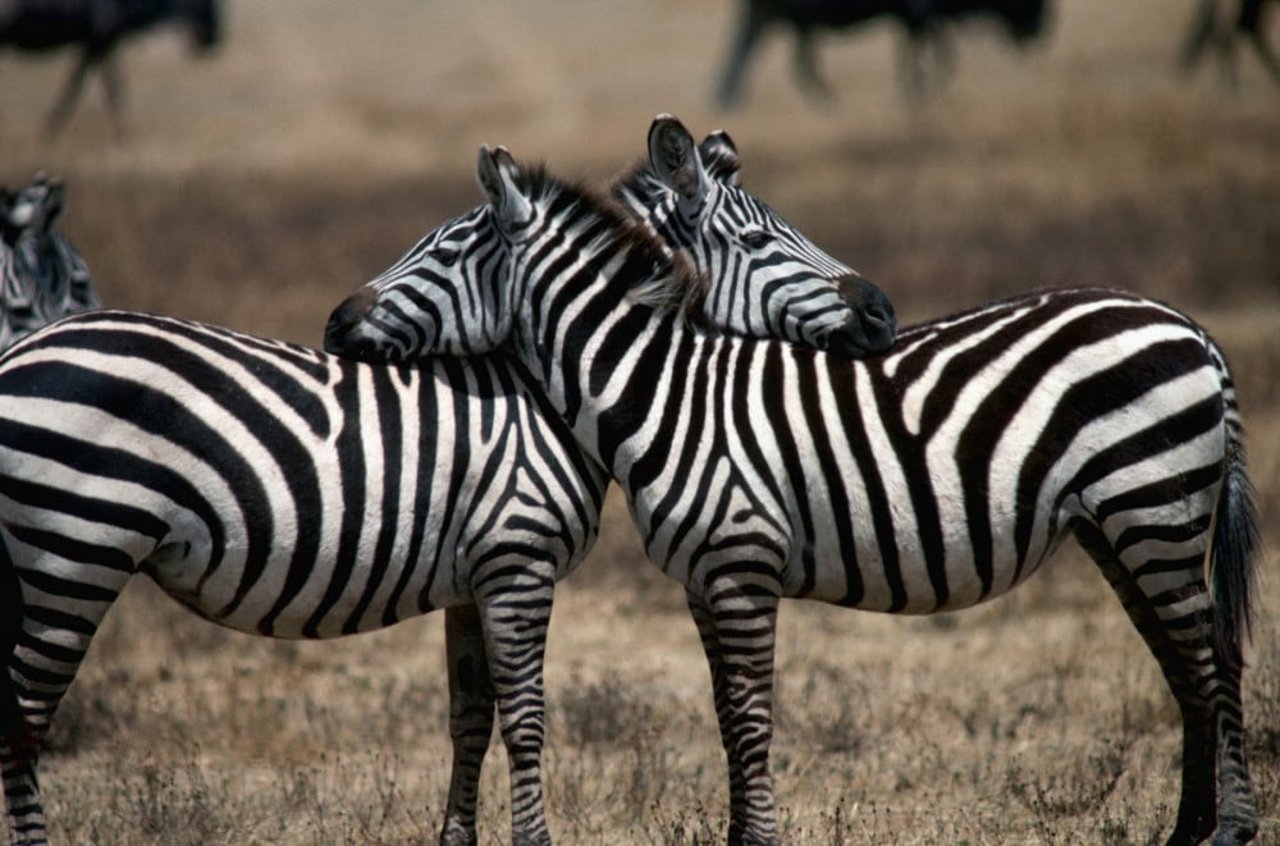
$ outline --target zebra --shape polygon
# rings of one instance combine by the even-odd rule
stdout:
[[[423,251],[334,310],[325,348],[369,360],[409,352],[383,342],[376,327],[390,303],[418,303],[423,354],[478,352],[500,345],[526,366],[586,451],[621,485],[649,558],[683,586],[705,650],[729,769],[730,843],[778,843],[779,837],[769,760],[776,611],[784,595],[890,613],[925,614],[971,606],[1007,592],[1031,576],[1070,532],[1094,559],[1157,660],[1182,713],[1182,794],[1171,844],[1250,841],[1259,828],[1245,754],[1241,681],[1244,645],[1251,629],[1258,534],[1235,389],[1222,352],[1202,328],[1169,306],[1121,291],[1081,288],[1024,294],[905,329],[889,352],[859,362],[768,341],[712,336],[688,325],[677,310],[641,302],[634,292],[690,284],[677,268],[665,267],[588,195],[514,159],[506,149],[481,147],[477,169],[486,202],[459,223],[447,223],[427,238],[450,252]],[[473,251],[505,267],[485,279],[454,272]]]
[[[22,341],[0,358],[0,656],[0,753],[11,837],[16,843],[44,843],[47,832],[36,779],[37,747],[104,614],[132,574],[143,572],[196,613],[226,626],[271,637],[320,638],[366,631],[445,606],[453,761],[441,843],[473,843],[480,770],[496,717],[509,755],[514,842],[548,843],[540,774],[543,716],[541,663],[554,583],[578,565],[596,537],[607,475],[581,450],[521,367],[502,354],[393,367],[348,362],[312,350],[203,324],[131,312],[98,310],[69,318]],[[824,263],[802,278],[799,258],[788,255],[782,220],[771,214],[751,225],[780,233],[777,241],[737,238],[733,272],[756,274],[790,290],[795,307],[774,296],[777,324],[817,343],[859,331],[865,323],[847,307],[844,321],[832,319],[848,290]],[[744,297],[756,288],[727,274],[704,279],[693,319],[749,334],[744,305],[718,295],[723,286]],[[695,152],[692,138],[678,121],[663,119],[650,137]],[[870,352],[892,343],[892,326],[876,325],[865,341]],[[484,256],[467,256],[468,272],[491,272]],[[451,245],[426,241],[414,249],[439,255]],[[705,205],[707,217],[725,217],[731,204]],[[806,318],[823,322],[826,336],[803,327]],[[683,256],[665,251],[661,263],[686,265]],[[871,300],[870,310],[883,318],[889,306]],[[707,229],[733,236],[732,223]],[[871,283],[853,287],[865,299]],[[703,176],[713,194],[721,183]]]
[[[221,19],[218,0],[0,0],[0,46],[7,44],[24,51],[41,52],[75,44],[81,49],[81,55],[46,120],[45,131],[50,138],[60,131],[75,108],[87,76],[95,69],[100,71],[109,107],[118,133],[122,125],[122,90],[114,58],[116,49],[123,40],[160,24],[175,23],[189,28],[194,46],[199,53],[208,54],[218,45],[221,35]]]
[[[0,289],[0,350],[5,349],[24,336],[63,316],[100,306],[84,260],[54,225],[64,208],[64,190],[60,181],[39,173],[32,185],[12,194],[0,188],[0,267],[3,273],[3,285]]]

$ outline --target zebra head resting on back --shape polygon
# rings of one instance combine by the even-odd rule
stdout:
[[[659,285],[632,295],[647,302],[677,301],[689,318],[721,333],[783,340],[856,358],[886,351],[895,340],[896,322],[890,300],[879,288],[818,248],[769,206],[736,184],[740,165],[732,140],[723,131],[709,135],[699,147],[683,124],[667,114],[654,119],[648,138],[650,160],[613,185],[612,194],[620,210],[656,235],[671,262],[689,262],[698,273],[680,275],[681,285]],[[408,361],[428,342],[422,334],[441,305],[425,301],[406,288],[404,300],[385,290],[387,307],[375,318],[359,323],[377,358]],[[411,268],[426,274],[447,272],[462,244],[483,235],[484,214],[471,213],[436,230],[378,278],[391,279]],[[476,279],[489,273],[489,253],[472,254],[476,266],[459,271]],[[357,337],[339,339],[349,354],[354,354]],[[465,342],[450,351],[466,355],[472,346]],[[461,304],[478,315],[480,302]]]
[[[40,173],[31,185],[13,194],[4,191],[0,205],[0,261],[4,267],[3,287],[0,291],[0,351],[35,330],[64,316],[100,306],[86,266],[81,257],[54,225],[64,209],[64,189],[59,180],[50,180]]]
[[[319,638],[375,629],[445,606],[454,765],[440,841],[450,845],[476,842],[475,819],[480,770],[496,717],[509,754],[513,840],[524,844],[548,841],[539,770],[543,728],[541,660],[554,582],[575,567],[595,540],[607,475],[582,452],[554,410],[531,388],[527,373],[504,356],[441,358],[416,366],[354,365],[314,351],[202,324],[129,312],[96,310],[43,330],[0,359],[0,757],[12,839],[25,844],[44,843],[47,831],[36,778],[38,748],[99,624],[128,580],[140,571],[199,614],[226,626],[265,636]],[[464,215],[416,249],[456,272],[476,272],[479,286],[493,287],[506,264],[470,261],[492,231]],[[703,278],[708,299],[734,303],[717,289],[729,277]],[[654,245],[664,266],[686,265]]]
[[[736,146],[726,131],[716,131],[707,136],[695,152],[693,137],[675,117],[659,114],[649,129],[649,161],[615,184],[611,195],[667,245],[692,261],[700,273],[714,278],[717,297],[700,307],[711,326],[737,328],[736,335],[777,338],[854,357],[877,354],[891,347],[897,330],[892,305],[879,288],[817,247],[761,200],[739,187],[740,163]]]
[[[632,292],[670,284],[682,274],[653,243],[637,238],[588,195],[487,146],[481,149],[477,173],[487,201],[468,218],[472,251],[503,271],[485,279],[459,272],[472,258],[456,244],[447,265],[425,272],[408,265],[384,276],[336,310],[327,336],[330,350],[367,357],[406,349],[378,346],[360,325],[406,303],[424,303],[420,355],[506,344],[579,441],[623,487],[649,557],[684,586],[711,670],[716,708],[729,763],[730,843],[778,843],[779,833],[769,763],[776,612],[781,597],[802,597],[887,613],[929,613],[972,606],[1014,589],[1044,563],[1070,533],[1094,559],[1160,666],[1183,720],[1182,791],[1171,844],[1249,842],[1259,826],[1246,757],[1240,675],[1252,615],[1258,534],[1235,391],[1223,354],[1202,328],[1168,306],[1116,290],[1064,289],[1015,297],[905,330],[890,353],[862,362],[766,341],[707,336],[673,310],[637,301]]]

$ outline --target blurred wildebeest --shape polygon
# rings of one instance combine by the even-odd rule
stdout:
[[[81,257],[54,225],[64,209],[64,193],[61,181],[39,174],[31,185],[14,193],[0,187],[0,351],[38,329],[62,317],[100,306],[86,265]]]
[[[721,106],[732,106],[740,97],[747,61],[761,34],[776,22],[789,24],[796,34],[795,68],[801,87],[814,96],[825,99],[831,96],[830,88],[817,72],[812,43],[815,30],[848,29],[883,17],[897,21],[907,36],[902,59],[903,82],[909,94],[921,94],[926,83],[923,55],[927,48],[934,50],[938,80],[945,79],[953,63],[953,55],[944,30],[951,22],[970,17],[990,17],[1001,22],[1016,43],[1030,43],[1044,31],[1047,14],[1047,0],[741,0],[737,31],[715,95]]]
[[[58,131],[74,109],[87,75],[95,68],[100,69],[108,102],[118,131],[121,126],[121,85],[113,54],[122,40],[157,25],[169,23],[189,27],[194,44],[199,51],[206,52],[218,43],[220,35],[218,0],[0,0],[0,45],[8,44],[26,51],[42,51],[77,45],[81,50],[80,58],[47,119],[46,130],[50,136]]]
[[[1232,84],[1236,82],[1235,49],[1237,35],[1246,38],[1276,83],[1280,85],[1280,60],[1265,39],[1267,0],[1199,0],[1198,9],[1182,54],[1182,66],[1189,72],[1195,67],[1207,46],[1213,41],[1218,49],[1225,74]]]

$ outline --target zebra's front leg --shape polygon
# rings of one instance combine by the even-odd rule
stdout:
[[[516,846],[543,846],[552,842],[546,820],[541,775],[541,757],[545,731],[545,700],[543,669],[546,637],[551,615],[555,573],[553,565],[529,567],[527,561],[515,566],[492,568],[494,585],[478,584],[476,589],[501,733],[509,758],[512,824],[512,843]]]
[[[710,671],[713,693],[713,700],[721,736],[722,745],[730,761],[733,761],[732,726],[729,711],[729,693],[719,640],[711,611],[701,596],[686,588],[686,598],[690,613],[697,629]],[[745,801],[745,788],[738,768],[730,767],[729,799],[731,808],[743,807]]]
[[[476,815],[480,776],[492,733],[495,697],[484,640],[484,632],[479,611],[474,605],[447,607],[445,623],[450,702],[450,731],[452,743],[452,766],[448,801],[440,837],[440,846],[471,846],[477,842]]]
[[[711,669],[718,718],[728,760],[730,784],[730,821],[728,841],[731,846],[753,846],[780,843],[769,759],[772,731],[773,680],[776,621],[780,587],[776,582],[761,585],[759,573],[752,573],[750,580],[734,576],[713,580],[702,597],[690,596],[690,608],[703,639]]]

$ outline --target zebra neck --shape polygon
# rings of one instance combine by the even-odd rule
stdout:
[[[655,265],[653,254],[645,250],[611,249],[588,256],[578,252],[581,263],[576,271],[568,274],[540,273],[521,274],[533,284],[517,298],[523,305],[515,328],[516,354],[543,388],[554,407],[572,428],[581,448],[606,467],[612,469],[620,447],[643,423],[656,396],[657,385],[644,386],[681,361],[673,351],[687,351],[701,339],[701,332],[689,325],[682,310],[651,305],[644,301],[654,287],[666,284],[669,264]]]

